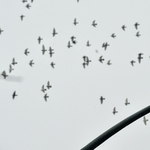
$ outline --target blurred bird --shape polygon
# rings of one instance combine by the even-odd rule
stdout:
[[[113,38],[117,37],[116,36],[114,32],[111,36]]]
[[[69,43],[71,42],[69,40],[67,47],[69,48],[73,46]]]
[[[55,64],[52,62],[51,63],[51,66],[53,69]]]
[[[143,59],[142,54],[143,56],[143,53],[139,53],[138,56],[139,63],[141,63],[141,59]]]
[[[147,120],[145,116],[144,115],[143,120],[144,124],[147,125],[147,124],[148,118]]]
[[[128,28],[124,25],[123,24],[122,28],[125,32],[125,28]]]
[[[46,51],[47,51],[45,48],[44,44],[42,47],[42,53],[44,56],[45,52]]]
[[[17,92],[15,90],[12,95],[13,100],[16,96],[19,96],[15,93]]]
[[[49,90],[52,86],[51,87],[49,80],[47,83],[47,87]]]
[[[86,47],[87,45],[88,47],[92,45],[88,42],[90,41],[87,41]]]
[[[79,23],[77,22],[76,19],[75,17],[73,24],[76,25]]]
[[[23,3],[28,2],[26,0],[22,0]]]
[[[50,46],[49,49],[49,53],[51,58],[54,53],[52,48]]]
[[[53,37],[57,34],[58,34],[55,29],[54,27],[53,29],[53,34],[52,32]]]
[[[130,62],[133,67],[135,62],[135,61],[133,60]]]
[[[13,58],[12,61],[12,65],[18,64],[17,63],[16,61],[15,63],[15,58]]]
[[[22,21],[25,16],[23,15],[20,16],[21,20]]]
[[[137,30],[139,25],[140,25],[137,21],[134,25]]]
[[[141,33],[140,35],[138,31],[136,34],[137,37],[141,36]]]
[[[100,100],[101,104],[103,104],[103,100],[104,100],[106,99],[102,96],[101,95]]]
[[[126,106],[130,104],[128,101],[128,98],[127,100],[126,98],[125,103]]]
[[[33,64],[33,60],[32,59],[29,63],[30,66],[32,67],[34,63]]]
[[[113,109],[113,113],[114,115],[119,112],[117,110],[116,112],[116,107],[114,107]]]
[[[4,70],[1,75],[4,77],[5,80],[7,76],[8,78],[8,76]]]
[[[96,24],[95,19],[92,23],[92,24],[95,28],[97,26],[97,22]]]
[[[41,41],[42,40],[43,40],[39,35],[38,42],[40,45]]]
[[[9,69],[9,73],[13,72],[11,71],[14,70],[10,64]]]
[[[111,65],[112,63],[109,62],[111,61],[110,59],[107,63],[107,65]]]
[[[49,98],[49,96],[47,96],[47,92],[44,96],[45,101],[47,102],[47,98]]]
[[[24,54],[28,56],[28,53],[31,53],[28,51],[28,47],[27,50],[26,48]]]
[[[104,60],[102,55],[101,57],[100,55],[99,60],[102,64]]]
[[[45,93],[46,89],[45,90],[44,85],[42,85],[41,91]]]
[[[30,5],[30,4],[27,4],[26,6],[29,10],[31,6]]]
[[[0,35],[3,31],[3,29],[2,31],[0,27]]]

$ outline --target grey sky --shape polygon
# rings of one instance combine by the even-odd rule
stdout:
[[[80,149],[103,132],[130,115],[149,105],[150,93],[150,82],[149,78],[150,74],[150,57],[149,46],[150,33],[149,29],[150,25],[149,17],[150,9],[150,0],[143,1],[137,0],[127,1],[119,0],[82,0],[78,3],[74,0],[52,0],[48,1],[44,0],[36,0],[32,3],[28,0],[27,4],[21,1],[1,0],[0,7],[0,28],[5,31],[0,34],[0,64],[1,73],[4,69],[9,76],[5,81],[1,75],[0,80],[1,95],[0,98],[0,149],[5,150],[50,150],[75,150]],[[149,141],[150,133],[150,122],[145,126],[141,118],[112,137],[96,149],[110,150],[115,149],[127,150],[125,149],[146,149],[150,149]],[[44,100],[44,93],[40,90],[43,84],[46,86],[48,80],[53,87],[46,92],[49,97],[46,103]],[[68,50],[67,44],[73,34],[76,38],[78,43]],[[42,56],[42,44],[48,50],[50,46],[54,49],[54,55],[50,58],[48,51]],[[82,65],[84,55],[88,56],[91,61],[85,70]],[[19,64],[13,66],[14,70],[9,75],[9,67],[14,57]],[[139,65],[137,58],[139,53],[143,53],[143,59]],[[106,51],[101,47],[104,42],[110,43]],[[102,54],[105,60],[102,65],[98,60]],[[102,106],[99,100],[100,96],[106,97]],[[125,106],[124,104],[126,97],[130,101],[131,105]],[[54,27],[58,33],[55,37],[51,36]],[[13,101],[12,94],[15,90],[18,95]],[[114,115],[112,113],[114,107],[118,109],[118,114]],[[72,25],[75,17],[79,23],[77,26]],[[31,68],[28,63],[33,59],[35,65]],[[135,29],[134,25],[137,21],[140,24],[139,29]],[[96,28],[91,25],[94,19],[98,24]],[[30,52],[28,56],[23,53],[27,47]],[[134,68],[130,63],[131,59],[136,61]],[[43,39],[39,45],[37,40],[40,35]],[[56,64],[54,70],[50,65],[51,61]],[[126,31],[121,30],[122,25],[127,25]],[[29,2],[31,6],[30,11],[25,7]],[[116,33],[116,39],[110,37],[112,33]],[[134,35],[139,31],[141,35],[139,38]],[[86,46],[86,41],[90,41],[91,47]],[[108,60],[112,62],[111,66],[106,65]],[[22,22],[20,18],[21,14],[25,16]],[[150,119],[150,115],[146,115],[146,119]]]

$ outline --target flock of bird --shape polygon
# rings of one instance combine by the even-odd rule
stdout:
[[[45,86],[43,84],[41,90],[44,94],[45,92],[44,98],[47,103],[47,98],[49,97],[45,91],[53,87],[51,86],[49,80],[47,83],[47,89],[43,87]],[[88,66],[91,61],[88,56],[83,56],[83,68],[87,68],[85,67]],[[68,41],[67,47],[70,48],[72,47],[72,44],[77,44],[76,37],[74,36],[72,36],[70,41]],[[10,73],[15,69],[11,67],[13,66],[11,65],[15,65],[18,63],[14,60],[16,59],[14,58],[13,57],[12,62],[9,66],[9,73]],[[143,58],[143,53],[139,53],[137,58],[139,63],[141,63],[141,61]],[[107,47],[111,45],[107,43],[109,42],[105,42],[102,44],[102,48],[104,48],[104,50],[107,50]],[[53,50],[50,46],[49,48],[49,53],[50,57],[52,57],[54,53],[54,48]],[[8,77],[8,73],[7,75],[5,70],[4,70],[1,75],[6,79]],[[43,44],[42,47],[42,51],[41,49],[43,56],[47,50]],[[54,36],[58,34],[58,33],[54,27],[53,30],[52,34],[53,38]],[[103,56],[100,56],[98,61],[101,63],[103,63],[105,59],[104,60]],[[137,21],[134,25],[137,31],[140,24]],[[94,20],[91,25],[96,28],[97,25],[96,20]],[[118,111],[117,112],[116,107],[114,107],[112,112],[114,115],[119,112]],[[79,21],[78,23],[76,17],[73,22],[73,23],[75,26],[79,24]],[[14,100],[16,96],[19,96],[15,93],[17,92],[15,90],[12,95],[12,97]],[[148,120],[144,115],[143,120],[144,124],[146,125]],[[26,49],[25,49],[24,53],[27,57],[29,53],[28,48]],[[38,40],[38,44],[41,44],[41,42],[43,39],[39,36],[37,40]],[[103,104],[103,101],[106,99],[102,96],[101,95],[100,100],[101,104]],[[32,68],[34,64],[33,60],[30,60],[29,64]],[[126,30],[127,27],[124,25],[121,27],[123,31],[127,31]],[[88,41],[87,40],[86,46],[89,47],[91,46],[91,43]],[[125,101],[125,104],[126,106],[130,104],[130,101],[129,103],[127,98]],[[116,38],[116,34],[114,33],[112,33],[111,36],[112,38]],[[131,60],[130,62],[133,67],[135,62],[135,60]],[[108,60],[107,63],[107,65],[112,65],[111,60]],[[51,62],[51,67],[54,68],[55,64],[54,62]],[[139,31],[136,34],[137,37],[140,37],[141,35]],[[26,5],[27,9],[30,9],[31,5],[29,4]],[[24,17],[24,15],[23,15],[20,16],[22,22]],[[1,33],[5,31],[0,28],[0,34],[3,34]],[[26,0],[22,0],[23,3],[25,3],[28,1]],[[31,0],[31,3],[33,3],[33,0]],[[79,2],[79,0],[76,1]]]

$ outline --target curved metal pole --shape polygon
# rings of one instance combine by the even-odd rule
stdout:
[[[143,109],[137,112],[125,119],[109,129],[99,136],[92,141],[80,150],[93,150],[109,138],[125,127],[127,126],[141,117],[147,114],[148,113],[150,113],[150,106],[149,106],[147,107],[146,107]]]

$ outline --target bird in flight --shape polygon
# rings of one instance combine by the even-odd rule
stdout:
[[[26,0],[22,0],[23,3],[28,2]]]
[[[136,34],[137,37],[141,36],[141,33],[140,35],[138,31]]]
[[[73,46],[71,45],[70,42],[69,40],[67,47],[70,48]]]
[[[38,40],[39,45],[41,42],[41,40],[43,40],[39,35]]]
[[[75,44],[76,44],[76,40],[74,39],[77,37],[72,36],[71,39],[72,43]]]
[[[125,101],[125,104],[126,106],[130,104],[130,101],[129,103],[127,98]]]
[[[102,55],[101,57],[100,55],[99,60],[102,64],[104,60]]]
[[[140,25],[137,21],[134,25],[137,30],[139,25]]]
[[[52,32],[53,37],[57,34],[58,34],[55,29],[54,27],[53,29],[53,34]]]
[[[123,24],[122,28],[125,32],[125,28],[128,28],[124,25]]]
[[[139,63],[141,63],[141,59],[143,59],[142,54],[143,56],[143,53],[139,53],[138,56]]]
[[[45,90],[44,85],[42,85],[42,87],[41,91],[45,93],[46,89]]]
[[[47,102],[47,98],[49,98],[49,96],[47,96],[47,92],[44,96],[45,101]]]
[[[143,120],[144,124],[147,125],[147,124],[148,118],[147,120],[145,116],[144,115]]]
[[[108,60],[107,65],[111,65],[112,63],[109,62],[112,60]]]
[[[103,100],[104,100],[106,99],[102,96],[101,95],[100,100],[101,104],[103,104]]]
[[[29,10],[31,6],[30,5],[30,4],[27,4],[26,6]]]
[[[105,50],[108,48],[106,47],[110,45],[106,42],[107,43],[103,43],[102,46]]]
[[[13,100],[15,97],[15,96],[19,96],[15,93],[17,92],[15,90],[12,95]]]
[[[32,59],[29,63],[29,64],[32,68],[33,63],[34,64]]]
[[[55,64],[52,62],[51,63],[51,66],[53,69]]]
[[[90,41],[87,41],[86,47],[87,45],[88,47],[92,45],[88,42]]]
[[[95,19],[92,23],[92,24],[95,28],[97,26],[97,22],[96,24]]]
[[[16,61],[15,63],[15,58],[13,58],[12,61],[12,65],[18,64],[17,63]]]
[[[83,58],[84,62],[85,63],[87,63],[83,65],[86,65],[88,66],[90,64],[88,63],[92,61],[86,56],[81,57]]]
[[[51,87],[49,80],[47,83],[47,87],[49,90],[52,86]]]
[[[4,77],[5,80],[7,76],[8,76],[4,70],[1,75]]]
[[[114,32],[111,36],[113,38],[117,37],[116,36]]]
[[[13,72],[11,71],[14,70],[10,64],[9,69],[9,73]]]
[[[54,53],[52,48],[50,46],[49,49],[49,53],[51,58]]]
[[[82,62],[84,63],[82,64],[85,69],[85,65],[87,65],[87,63],[86,62]]]
[[[45,52],[46,51],[47,51],[45,48],[44,44],[42,47],[42,53],[44,56]]]
[[[135,62],[135,61],[133,60],[130,62],[133,67]]]
[[[25,16],[23,15],[20,16],[21,20],[22,21]]]
[[[76,25],[79,23],[77,21],[75,17],[73,24]]]
[[[31,3],[33,3],[33,0],[31,0]]]
[[[28,56],[28,53],[31,53],[28,51],[28,47],[27,50],[26,48],[24,54]]]
[[[0,35],[3,31],[3,29],[2,31],[0,27]]]
[[[119,112],[117,110],[116,112],[116,107],[114,107],[113,109],[113,113],[114,115]]]

